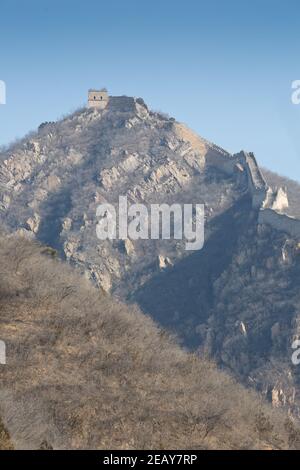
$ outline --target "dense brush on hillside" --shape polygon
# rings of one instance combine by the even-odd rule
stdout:
[[[1,416],[16,448],[154,448],[158,449],[179,448],[209,449],[214,448],[283,448],[299,446],[299,434],[294,424],[262,402],[254,392],[247,391],[228,376],[218,370],[208,361],[186,353],[148,318],[135,309],[130,309],[98,291],[69,267],[51,256],[53,252],[21,238],[11,236],[0,239],[0,338],[7,343],[7,365],[1,367]],[[1,446],[9,445],[6,431],[1,434]]]
[[[13,450],[13,446],[9,435],[1,420],[0,421],[0,450]]]

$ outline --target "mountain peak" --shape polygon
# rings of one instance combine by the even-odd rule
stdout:
[[[129,302],[136,302],[160,324],[176,332],[189,348],[202,348],[247,381],[249,377],[261,388],[265,388],[265,379],[255,347],[256,312],[252,305],[259,311],[270,276],[274,276],[274,285],[287,286],[295,306],[287,308],[291,311],[297,307],[297,295],[291,282],[299,255],[300,221],[292,216],[299,199],[282,187],[279,176],[275,186],[268,183],[270,175],[265,178],[253,154],[243,151],[233,154],[199,136],[185,125],[162,113],[151,111],[140,97],[110,97],[105,108],[89,107],[80,109],[58,121],[42,123],[36,131],[7,149],[0,157],[0,220],[9,232],[36,239],[56,250],[62,258],[74,265],[99,288]],[[103,203],[118,204],[119,196],[126,196],[129,204],[142,204],[148,208],[153,204],[203,204],[205,208],[205,243],[203,249],[192,253],[185,251],[185,240],[169,239],[99,240],[96,235],[98,206]],[[267,309],[264,334],[266,353],[272,355],[277,346],[275,334],[281,324],[282,310],[280,299],[277,306]],[[241,345],[244,355],[235,357],[234,342]],[[287,383],[287,372],[282,371],[280,383]],[[244,303],[246,312],[240,310],[240,298]],[[247,287],[250,283],[253,288],[250,295]],[[272,335],[275,346],[269,340]],[[291,335],[296,334],[291,326]]]

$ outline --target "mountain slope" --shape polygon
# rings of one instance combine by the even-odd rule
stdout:
[[[57,123],[42,126],[39,131],[9,149],[3,154],[0,169],[0,182],[2,186],[2,205],[1,220],[12,230],[20,230],[24,233],[36,235],[39,240],[59,250],[62,256],[79,265],[105,290],[122,291],[124,296],[135,285],[149,278],[155,270],[159,257],[174,259],[186,256],[183,243],[138,240],[130,250],[121,243],[99,243],[96,237],[96,206],[102,202],[117,203],[120,195],[127,195],[129,203],[136,202],[151,203],[177,201],[181,204],[192,201],[206,204],[206,217],[210,219],[226,210],[241,195],[237,188],[237,178],[223,171],[223,167],[234,166],[235,161],[224,151],[198,137],[185,127],[168,118],[148,110],[143,101],[122,97],[111,98],[107,109],[100,112],[96,110],[82,110]]]
[[[130,309],[98,291],[62,262],[51,259],[51,252],[40,246],[14,236],[0,238],[0,306],[1,310],[0,337],[7,343],[7,364],[2,366],[0,388],[1,399],[0,412],[16,448],[121,448],[189,449],[234,448],[294,448],[300,445],[299,432],[293,423],[282,414],[268,406],[254,393],[248,391],[217,369],[208,361],[186,353],[149,319],[136,310]]]
[[[56,123],[45,123],[34,133],[7,149],[0,157],[1,210],[0,219],[10,232],[16,232],[27,237],[34,237],[56,249],[61,257],[68,260],[103,290],[126,302],[136,303],[161,325],[176,334],[188,349],[204,351],[245,384],[255,386],[277,406],[285,406],[298,417],[300,408],[298,368],[291,363],[292,341],[299,337],[299,264],[300,222],[288,216],[298,216],[298,185],[287,180],[289,205],[285,192],[274,188],[282,185],[282,179],[265,170],[261,172],[253,155],[243,152],[233,155],[196,135],[185,126],[161,114],[151,112],[140,98],[111,97],[107,108],[102,111],[83,109]],[[184,241],[172,240],[99,241],[96,236],[96,207],[101,202],[117,203],[120,195],[127,195],[129,203],[205,203],[205,246],[200,252],[186,252]]]

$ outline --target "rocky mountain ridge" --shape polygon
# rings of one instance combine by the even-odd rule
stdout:
[[[93,277],[97,284],[106,290],[113,288],[128,270],[126,261],[120,267],[109,257],[104,243],[99,256],[110,258],[100,271],[94,260],[98,257],[95,237],[96,209],[98,202],[117,202],[117,195],[126,194],[131,202],[166,202],[178,195],[181,201],[203,202],[206,206],[206,218],[209,220],[232,204],[235,199],[247,193],[252,197],[253,207],[283,210],[287,207],[282,190],[276,193],[267,187],[253,155],[242,152],[236,155],[232,155],[199,137],[185,126],[160,114],[151,112],[141,99],[111,96],[107,110],[82,110],[56,123],[46,123],[41,125],[38,132],[9,149],[2,155],[0,169],[1,199],[1,218],[10,228],[28,236],[32,235],[58,249],[63,256],[77,264],[81,264],[88,275]],[[157,247],[155,253],[158,266],[169,258],[170,247],[162,246],[161,252]],[[263,224],[265,216],[269,223],[280,224],[281,218],[267,212],[260,211],[260,220]],[[124,247],[118,246],[116,251],[134,252],[134,245],[128,241]],[[82,207],[76,209],[79,200]],[[114,253],[114,259],[122,254]],[[294,221],[288,221],[295,228]],[[273,194],[272,206],[270,201]]]
[[[292,206],[288,206],[289,188],[273,187],[260,169],[253,154],[242,152],[233,155],[200,137],[183,125],[164,115],[150,111],[143,100],[125,97],[111,97],[105,110],[83,109],[55,123],[44,123],[36,132],[2,152],[0,159],[1,207],[0,218],[8,231],[39,240],[55,249],[104,290],[125,301],[137,303],[160,324],[177,334],[185,346],[210,355],[248,385],[254,385],[277,404],[287,405],[293,413],[299,414],[298,370],[291,362],[291,343],[298,335],[300,222],[293,215],[297,199],[293,195]],[[175,240],[98,241],[96,235],[96,207],[101,202],[117,203],[119,195],[126,195],[131,203],[203,203],[205,207],[205,246],[200,252],[186,253],[183,242]]]

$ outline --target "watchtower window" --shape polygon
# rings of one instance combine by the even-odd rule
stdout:
[[[94,100],[96,100],[96,96],[94,96]]]

